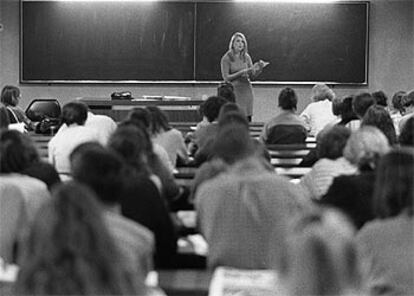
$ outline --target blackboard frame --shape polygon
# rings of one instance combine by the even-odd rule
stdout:
[[[139,84],[190,84],[195,85],[216,84],[221,80],[196,80],[196,51],[197,47],[196,40],[196,34],[197,30],[196,26],[197,22],[197,3],[201,3],[210,2],[210,1],[168,1],[160,1],[163,2],[193,3],[194,7],[194,39],[193,52],[194,58],[193,75],[193,79],[177,80],[95,80],[82,80],[50,79],[46,80],[42,79],[25,79],[23,76],[24,63],[23,65],[23,33],[23,5],[27,2],[49,2],[55,0],[20,0],[20,34],[19,38],[20,48],[20,73],[19,77],[21,83],[26,84],[132,84],[130,85]],[[368,72],[369,50],[369,1],[342,1],[344,2],[330,3],[331,5],[346,4],[361,4],[365,5],[366,17],[365,63],[364,67],[365,71],[364,76],[365,77],[364,81],[356,83],[352,82],[328,81],[258,81],[253,81],[253,84],[260,85],[285,85],[289,84],[300,85],[309,85],[322,82],[334,85],[347,85],[364,86],[368,85]],[[221,3],[232,2],[228,0],[221,1],[211,1],[212,3]],[[224,43],[228,43],[227,39]]]

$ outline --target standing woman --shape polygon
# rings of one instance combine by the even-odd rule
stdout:
[[[224,55],[221,60],[221,71],[223,79],[227,82],[229,82],[233,85],[236,102],[244,111],[250,122],[252,120],[253,107],[253,93],[252,86],[250,82],[250,78],[253,78],[260,74],[266,63],[262,61],[253,64],[251,58],[248,53],[248,49],[246,37],[241,32],[235,32],[231,38],[229,45],[229,50]]]

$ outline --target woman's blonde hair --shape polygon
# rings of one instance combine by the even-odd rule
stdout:
[[[240,53],[240,56],[243,61],[245,61],[247,53],[248,53],[248,47],[247,40],[244,34],[239,32],[237,32],[232,35],[232,36],[229,43],[229,54],[232,60],[233,58],[234,60],[234,50],[233,45],[235,41],[236,38],[239,37],[241,38],[244,44],[244,48],[243,49]]]
[[[388,140],[384,134],[377,128],[373,126],[362,126],[357,131],[353,132],[348,140],[343,153],[344,157],[353,164],[358,166],[361,169],[374,169],[379,158],[383,155],[390,151],[390,146]]]

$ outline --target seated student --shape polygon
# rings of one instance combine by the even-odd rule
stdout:
[[[361,123],[361,126],[374,126],[381,130],[388,140],[391,147],[397,143],[397,136],[395,130],[394,125],[388,111],[383,107],[378,105],[374,105],[369,107],[364,116]]]
[[[224,82],[220,83],[217,89],[217,96],[223,97],[225,99],[229,102],[231,103],[235,103],[236,101],[234,92],[234,88],[232,84],[228,82]]]
[[[17,186],[23,195],[25,203],[25,210],[28,221],[31,222],[42,204],[51,197],[46,184],[42,181],[24,174],[22,171],[31,165],[35,154],[34,147],[26,146],[26,144],[30,142],[24,135],[17,131],[13,130],[2,130],[0,133],[0,173],[2,181],[8,184],[13,184]]]
[[[195,195],[195,203],[199,229],[209,245],[208,260],[208,267],[225,266],[252,269],[265,269],[271,267],[271,257],[282,252],[286,228],[292,216],[299,211],[300,207],[298,191],[288,180],[268,171],[261,161],[255,155],[255,150],[247,129],[234,123],[220,130],[214,145],[218,157],[231,164],[227,170],[216,177],[201,184]],[[274,240],[270,240],[269,233],[278,230]]]
[[[383,107],[386,108],[388,107],[388,98],[386,94],[381,90],[377,91],[376,91],[371,94],[375,101],[375,104]]]
[[[300,296],[317,295],[362,295],[361,273],[357,256],[357,249],[354,239],[355,230],[352,225],[341,213],[331,210],[314,210],[302,216],[294,225],[288,235],[287,254],[283,256],[280,270],[280,295],[296,295]]]
[[[25,113],[18,105],[21,97],[19,88],[10,85],[6,85],[2,90],[1,94],[1,98],[0,100],[3,105],[7,108],[8,115],[10,124],[23,123],[28,130],[34,130],[36,127],[36,123],[32,122],[26,115]]]
[[[312,103],[310,103],[300,115],[304,120],[307,127],[310,135],[315,136],[327,125],[337,119],[336,118],[332,111],[332,101],[335,96],[335,94],[327,85],[323,84],[316,84],[312,89],[311,97]]]
[[[402,146],[409,146],[414,147],[414,116],[413,116],[409,118],[404,125],[399,136],[399,144]]]
[[[352,134],[348,141],[344,150],[344,156],[353,164],[358,167],[358,172],[353,175],[340,176],[334,179],[332,184],[327,192],[320,200],[321,204],[338,208],[346,214],[354,224],[357,229],[361,228],[365,222],[374,219],[374,214],[371,206],[377,163],[381,156],[388,152],[390,148],[388,141],[382,132],[378,129],[372,126],[364,126]]]
[[[189,160],[187,150],[182,133],[178,130],[171,127],[168,121],[167,117],[161,109],[156,106],[149,106],[145,108],[150,112],[151,118],[151,122],[150,133],[153,143],[159,145],[165,149],[168,154],[170,161],[174,167],[177,165],[177,160],[179,159],[181,163],[188,163]]]
[[[153,268],[152,259],[154,244],[154,238],[152,233],[145,227],[133,221],[122,216],[120,212],[120,204],[123,190],[124,168],[122,161],[114,152],[109,151],[97,143],[84,143],[76,148],[70,156],[72,172],[74,180],[83,183],[93,190],[102,208],[102,213],[103,221],[108,229],[109,233],[115,241],[116,245],[121,251],[122,262],[128,266],[129,270],[134,272],[138,281],[143,282],[149,271]]]
[[[206,101],[203,108],[205,117],[207,117],[209,124],[205,126],[200,128],[194,132],[193,139],[196,149],[194,153],[194,164],[199,165],[208,159],[210,153],[211,143],[215,138],[217,134],[218,126],[217,121],[221,107],[226,104],[226,100],[220,97],[216,96],[210,96]]]
[[[409,93],[408,93],[406,97],[404,97],[403,102],[404,114],[399,123],[399,130],[402,130],[405,123],[408,119],[414,116],[414,90]]]
[[[352,107],[352,103],[354,99],[354,96],[346,96],[342,101],[340,110],[339,115],[341,119],[337,124],[337,125],[341,125],[346,127],[353,131],[357,130],[360,126],[360,121],[357,116]]]
[[[404,111],[403,103],[407,94],[405,91],[398,91],[393,95],[391,103],[392,101],[391,107],[389,112],[390,112],[391,119],[393,120],[395,131],[396,129],[397,137],[400,133],[399,126],[399,123],[403,115]]]
[[[367,223],[359,232],[356,238],[362,262],[363,274],[371,295],[414,295],[414,263],[413,259],[414,249],[414,222],[413,215],[414,187],[413,183],[414,169],[414,148],[406,148],[392,151],[384,156],[379,163],[373,198],[373,204],[375,216],[380,219]]]
[[[115,132],[109,140],[108,147],[114,151],[121,157],[125,164],[124,181],[125,188],[122,193],[121,208],[122,214],[146,227],[153,232],[155,239],[155,247],[154,262],[156,268],[163,268],[173,266],[177,249],[177,236],[167,206],[167,201],[160,194],[156,186],[150,178],[150,171],[144,150],[145,141],[142,140],[144,136],[142,131],[134,126],[121,126]]]
[[[147,109],[143,108],[134,108],[128,115],[125,121],[131,123],[135,125],[139,128],[146,131],[145,132],[150,138],[151,132],[151,113]],[[169,156],[165,148],[160,145],[156,143],[152,143],[151,147],[158,158],[168,170],[172,173],[174,169],[174,165],[170,160]]]
[[[355,96],[352,101],[352,107],[355,113],[361,121],[369,107],[375,104],[375,101],[373,97],[372,97],[370,93],[363,92]]]
[[[266,144],[300,144],[305,143],[307,135],[305,123],[302,118],[295,114],[297,107],[297,96],[294,90],[290,88],[285,88],[279,93],[278,106],[282,111],[265,124],[260,139]]]
[[[69,157],[72,151],[80,144],[91,141],[100,141],[99,136],[95,130],[84,126],[87,116],[87,107],[84,103],[77,101],[73,101],[64,105],[62,109],[62,124],[66,126],[60,129],[54,137],[48,142],[48,154],[49,162],[54,165],[56,169],[61,176],[71,175]]]
[[[325,131],[318,144],[318,153],[319,159],[312,167],[311,171],[304,175],[300,180],[299,184],[306,198],[318,200],[329,188],[334,178],[340,175],[345,175],[354,174],[358,168],[350,163],[343,155],[343,151],[351,132],[346,128],[342,126],[334,126]]]
[[[15,130],[10,130],[1,132],[0,139],[7,148],[4,161],[5,166],[9,172],[18,173],[36,178],[45,183],[49,190],[56,184],[60,183],[60,178],[55,168],[50,164],[41,160],[34,144],[30,137]]]
[[[132,272],[122,260],[122,254],[108,226],[105,217],[94,193],[85,186],[74,182],[70,182],[60,186],[54,191],[52,199],[45,204],[36,216],[31,228],[29,238],[25,246],[25,251],[20,261],[20,269],[15,287],[16,295],[142,295],[145,291],[144,282]]]

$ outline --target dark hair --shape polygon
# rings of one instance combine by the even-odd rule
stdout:
[[[151,126],[151,115],[149,111],[147,109],[143,108],[133,108],[127,117],[127,120],[134,124],[138,127],[142,128],[148,131],[150,131],[149,130]]]
[[[20,92],[19,88],[9,85],[4,86],[1,93],[1,103],[2,103],[6,106],[16,106],[18,102],[17,98],[20,96]]]
[[[392,107],[397,110],[401,113],[404,111],[403,103],[405,96],[406,98],[407,93],[404,91],[398,91],[393,95],[392,100]]]
[[[414,106],[414,90],[412,91],[405,96],[403,100],[403,107],[405,108],[410,106]]]
[[[171,126],[169,124],[168,119],[166,115],[161,109],[156,106],[149,106],[145,108],[149,111],[151,120],[151,133],[153,134],[157,134],[162,132],[171,130]]]
[[[387,107],[388,105],[388,98],[384,92],[380,90],[381,91],[376,91],[372,93],[372,97],[373,97],[377,105],[384,106],[382,107]]]
[[[253,143],[248,130],[243,124],[233,123],[225,126],[219,129],[218,133],[213,145],[213,154],[220,158],[228,164],[232,164],[251,155],[255,152]]]
[[[388,139],[390,145],[396,144],[397,138],[395,128],[392,120],[390,116],[388,111],[383,107],[378,105],[374,105],[369,107],[365,114],[361,123],[361,126],[365,126],[367,125],[374,126],[381,130]]]
[[[414,169],[414,148],[401,148],[392,151],[382,157],[380,161],[377,169],[374,193],[374,201],[373,199],[374,210],[377,216],[381,218],[385,218],[395,216],[399,214],[405,209],[410,216],[413,216],[414,182],[413,183]]]
[[[354,111],[352,105],[352,101],[353,103],[354,96],[347,96],[342,100],[340,112],[341,120],[341,124],[345,124],[344,125],[348,123],[352,120],[358,119],[358,117]]]
[[[225,103],[221,108],[218,117],[218,121],[220,122],[224,116],[228,113],[232,112],[236,112],[245,117],[247,121],[247,117],[244,114],[244,112],[237,103]]]
[[[369,107],[375,104],[375,99],[370,95],[372,94],[364,92],[366,93],[361,93],[355,96],[352,102],[353,109],[357,116],[361,118],[365,115],[366,112]]]
[[[37,150],[33,142],[30,137],[15,130],[2,130],[0,133],[0,172],[3,173],[21,172],[27,168],[35,162],[40,160]]]
[[[318,143],[318,154],[319,158],[337,159],[343,155],[343,151],[346,145],[347,141],[351,134],[350,130],[348,128],[341,126],[334,126],[330,128],[323,134]]]
[[[233,85],[230,83],[226,82],[220,84],[217,89],[217,96],[219,96],[227,100],[228,102],[235,103],[236,99],[235,97]]]
[[[62,123],[67,125],[68,126],[75,123],[79,125],[84,125],[85,122],[87,118],[88,108],[86,104],[82,102],[78,101],[73,101],[64,105],[62,109]]]
[[[56,187],[53,193],[53,198],[40,209],[33,222],[16,284],[17,294],[50,295],[122,295],[143,293],[143,283],[136,283],[136,277],[123,265],[120,253],[113,238],[110,234],[102,216],[101,211],[94,194],[86,187],[76,182],[69,182]]]
[[[10,123],[9,115],[8,112],[7,108],[3,105],[0,105],[0,129],[7,129]]]
[[[122,195],[123,183],[123,175],[124,169],[122,161],[115,153],[106,149],[98,143],[89,142],[80,145],[74,149],[70,156],[72,174],[74,179],[87,185],[95,192],[100,200],[105,203],[112,204],[118,203]]]
[[[278,106],[282,108],[284,110],[296,110],[297,108],[297,100],[298,102],[297,96],[295,92],[292,88],[286,87],[280,92],[278,99]]]
[[[217,119],[220,111],[220,109],[223,105],[227,103],[227,102],[224,98],[217,96],[211,96],[204,102],[203,109],[203,113],[209,122],[212,122]]]
[[[341,115],[342,109],[342,105],[343,99],[340,97],[335,97],[332,101],[332,113],[337,116]]]
[[[125,162],[128,167],[133,168],[134,172],[141,173],[147,175],[149,174],[149,169],[147,164],[147,160],[148,140],[145,135],[143,131],[135,126],[131,125],[124,125],[117,128],[110,138],[108,142],[108,147],[117,153]]]
[[[224,113],[225,114],[220,113],[218,125],[219,125],[219,129],[227,125],[232,124],[239,124],[246,127],[247,130],[249,130],[249,123],[245,115],[240,111],[231,111]],[[227,105],[227,104],[223,106],[223,107]]]
[[[399,141],[400,145],[406,146],[410,146],[414,147],[414,116],[411,116],[405,123],[403,126],[399,136]]]

